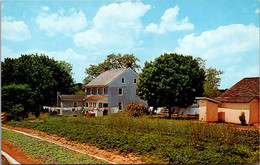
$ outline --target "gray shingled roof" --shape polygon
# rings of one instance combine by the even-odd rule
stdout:
[[[85,86],[87,87],[94,86],[103,86],[107,85],[120,75],[127,69],[125,68],[121,68],[119,69],[115,69],[107,71],[106,71],[102,73],[89,83]]]
[[[74,100],[83,101],[85,99],[86,95],[59,95],[59,96],[62,101],[69,101]]]

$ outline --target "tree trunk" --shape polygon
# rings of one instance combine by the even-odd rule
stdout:
[[[167,106],[168,111],[169,115],[169,117],[167,118],[171,119],[171,106]]]

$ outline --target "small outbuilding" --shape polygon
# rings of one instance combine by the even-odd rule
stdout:
[[[209,122],[224,122],[240,124],[241,122],[239,116],[244,112],[246,123],[249,124],[254,124],[259,123],[259,77],[253,77],[251,78],[244,78],[218,97],[214,99],[203,97],[198,97],[199,103],[199,120]]]

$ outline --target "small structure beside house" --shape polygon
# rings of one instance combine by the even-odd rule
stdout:
[[[229,89],[223,93],[218,97],[214,99],[203,97],[198,97],[199,103],[199,120],[207,122],[225,122],[232,123],[241,124],[239,117],[243,111],[245,114],[246,124],[254,124],[259,123],[259,77],[253,77],[251,78],[244,78]]]
[[[58,107],[65,107],[63,108],[70,107],[80,107],[84,106],[84,102],[86,97],[86,95],[59,95],[58,98]]]

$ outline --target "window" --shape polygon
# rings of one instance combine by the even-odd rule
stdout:
[[[87,92],[86,90],[87,94],[87,95],[91,95],[91,88],[87,88]]]
[[[93,106],[91,101],[89,104],[89,108],[92,108]]]
[[[106,108],[108,107],[108,103],[103,103],[103,107]]]
[[[123,106],[123,102],[121,100],[120,102],[119,100],[118,105],[119,110],[122,110]]]
[[[135,77],[134,79],[134,84],[138,83],[137,82],[137,79]]]
[[[93,105],[93,108],[96,108],[96,103],[94,101]]]
[[[99,108],[102,108],[102,103],[99,103]]]
[[[118,93],[119,96],[122,96],[123,94],[123,88],[119,88]]]
[[[121,80],[122,84],[125,84],[125,78],[122,78]]]
[[[103,94],[107,94],[107,88],[103,88]]]
[[[92,88],[92,95],[97,95],[97,88]]]
[[[98,88],[98,95],[102,95],[103,93],[102,92],[102,88]]]
[[[85,106],[88,107],[89,107],[88,101],[86,104],[85,102]]]

